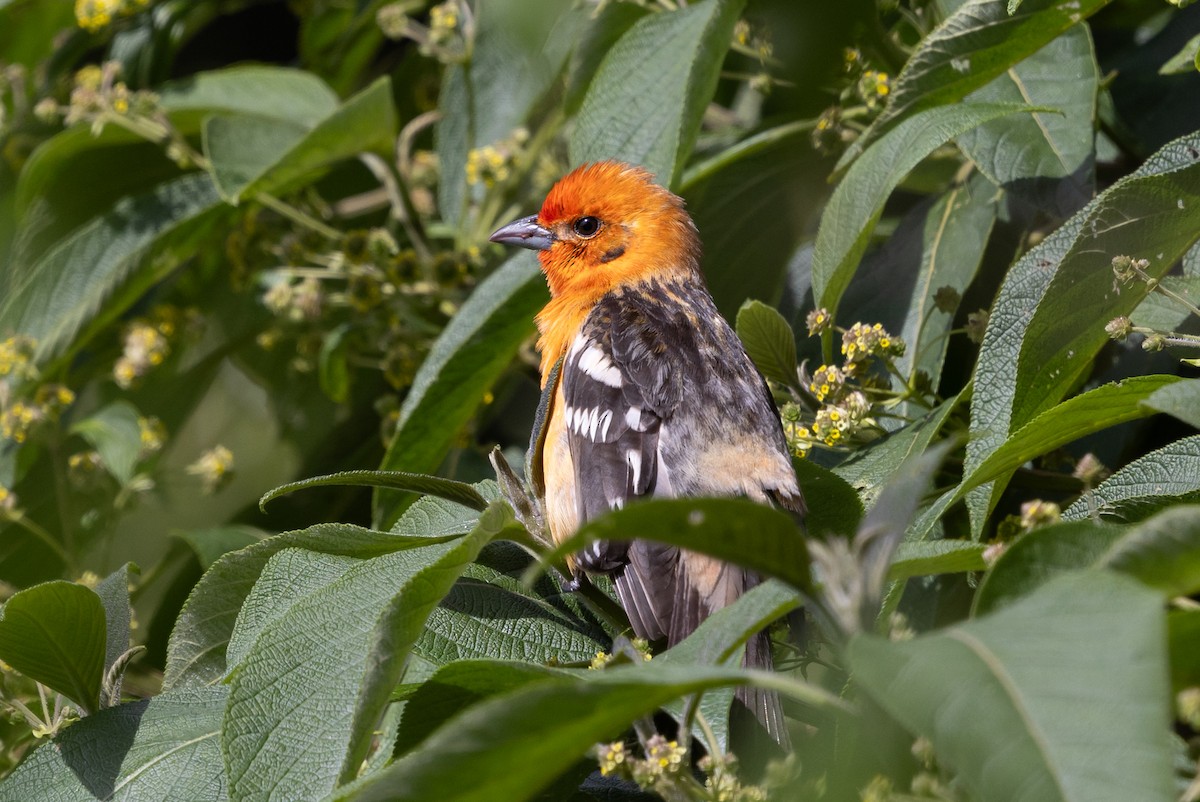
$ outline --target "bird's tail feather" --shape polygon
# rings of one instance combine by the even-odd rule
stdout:
[[[738,689],[735,698],[735,705],[740,704],[754,717],[774,740],[786,751],[790,745],[790,738],[786,725],[779,696],[776,692],[756,687],[744,686]],[[770,670],[772,665],[770,639],[767,632],[763,631],[756,634],[748,641],[743,663],[748,668]]]

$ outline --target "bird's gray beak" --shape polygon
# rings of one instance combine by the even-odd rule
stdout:
[[[555,241],[554,235],[548,230],[538,224],[536,214],[512,222],[496,230],[490,237],[490,241],[504,244],[513,245],[533,250],[548,250]]]

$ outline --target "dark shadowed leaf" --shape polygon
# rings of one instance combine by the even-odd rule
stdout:
[[[191,802],[224,802],[229,798],[219,742],[219,732],[228,690],[219,686],[181,689],[107,709],[72,725],[53,741],[33,752],[0,786],[0,802],[93,802],[97,800],[187,800]]]
[[[478,511],[487,507],[487,501],[471,484],[420,474],[411,474],[398,471],[383,471],[355,470],[297,481],[271,490],[260,499],[259,507],[263,510],[270,501],[293,492],[314,487],[335,486],[363,486],[411,491],[435,496],[467,506]]]
[[[787,387],[796,388],[799,384],[797,365],[795,335],[788,323],[775,309],[758,301],[751,300],[744,303],[738,312],[736,322],[737,333],[752,361],[765,378]]]

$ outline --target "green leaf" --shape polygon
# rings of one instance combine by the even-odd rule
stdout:
[[[337,94],[315,74],[302,70],[263,65],[240,65],[223,69],[200,73],[166,84],[159,92],[161,104],[173,117],[186,113],[219,114],[244,114],[290,122],[309,128],[335,112],[339,104]]]
[[[1172,690],[1176,693],[1186,688],[1200,685],[1200,650],[1195,649],[1195,644],[1200,641],[1200,610],[1172,610],[1168,616],[1168,637],[1171,662]]]
[[[856,531],[863,516],[863,503],[858,492],[835,472],[827,470],[808,459],[793,458],[793,466],[807,506],[807,512],[804,519],[804,527],[808,536],[849,535]]]
[[[1167,413],[1196,429],[1200,429],[1200,378],[1183,381],[1161,388],[1143,402],[1144,406],[1156,411]]]
[[[333,401],[340,404],[346,403],[349,398],[350,386],[350,370],[348,358],[350,342],[346,335],[351,331],[350,324],[341,324],[324,337],[318,357],[318,378],[322,391]]]
[[[1159,75],[1171,75],[1186,74],[1196,71],[1200,71],[1200,33],[1190,39],[1175,55],[1162,65],[1159,71]]]
[[[813,291],[817,306],[834,312],[859,263],[888,197],[908,172],[943,143],[985,122],[1016,113],[1032,111],[1031,107],[1011,104],[959,104],[954,106],[927,110],[908,117],[871,147],[851,167],[834,192],[824,210],[814,247],[812,270]]]
[[[577,761],[594,744],[615,738],[636,718],[651,713],[675,697],[746,682],[794,694],[808,703],[837,710],[841,703],[823,691],[767,673],[728,668],[660,664],[656,663],[591,672],[584,680],[565,676],[531,683],[476,704],[450,720],[417,747],[384,770],[345,787],[333,797],[340,802],[382,800],[439,800],[443,802],[481,802],[501,799],[516,802],[529,799]]]
[[[790,326],[779,312],[760,301],[751,300],[745,302],[739,310],[736,319],[736,330],[750,358],[763,376],[785,387],[799,388],[795,336]]]
[[[968,541],[954,540],[932,540],[900,543],[889,571],[889,579],[894,581],[920,576],[983,570],[987,567],[983,559],[984,545]]]
[[[96,449],[104,465],[121,486],[127,485],[134,475],[142,446],[138,410],[126,401],[116,401],[104,407],[92,415],[74,424],[71,428],[71,433],[80,435]]]
[[[122,297],[119,305],[112,298],[121,285],[151,277],[157,268],[145,262],[146,255],[159,249],[165,241],[218,206],[219,200],[207,175],[189,175],[161,185],[146,194],[120,201],[113,209],[72,232],[23,273],[20,281],[10,285],[6,298],[0,304],[0,330],[21,333],[38,341],[36,357],[40,363],[82,344],[75,338],[87,323],[115,320],[133,300]]]
[[[1200,235],[1200,137],[1199,133],[1168,144],[1131,175],[1121,179],[1020,259],[1008,272],[993,308],[975,372],[971,414],[971,439],[967,445],[966,471],[973,471],[1016,430],[1059,401],[1093,365],[1096,354],[1108,341],[1103,325],[1114,317],[1130,314],[1148,292],[1144,282],[1113,292],[1110,259],[1121,254],[1150,260],[1149,274],[1160,277]],[[981,531],[982,521],[978,516],[972,521],[975,532]],[[993,503],[1000,488],[992,490]]]
[[[16,593],[5,603],[0,621],[0,658],[29,678],[39,682],[71,699],[87,714],[98,710],[106,651],[106,618],[104,606],[99,596],[89,588],[64,581],[51,581]]]
[[[882,133],[900,125],[924,109],[955,103],[1053,41],[1070,28],[1103,7],[1108,0],[1027,0],[1010,15],[1006,0],[977,0],[962,5],[931,33],[924,37],[892,85],[887,105],[858,145],[849,149],[840,162],[845,164]]]
[[[319,170],[365,151],[388,151],[395,137],[396,123],[389,80],[385,77],[376,81],[315,124],[310,130],[293,122],[248,116],[209,118],[204,127],[204,150],[212,164],[214,180],[226,200],[236,204],[241,198],[253,198],[260,192],[277,193],[293,187]]]
[[[521,344],[534,329],[533,317],[549,298],[535,258],[528,253],[513,257],[479,285],[437,339],[417,373],[400,411],[397,429],[381,465],[382,469],[421,473],[436,471],[461,428],[469,421],[482,402],[487,391],[511,361]],[[373,518],[379,528],[391,527],[410,498],[404,495],[384,491],[375,493]]]
[[[982,176],[974,175],[964,184],[953,188],[941,196],[913,220],[906,220],[883,249],[895,255],[895,262],[888,260],[883,267],[889,285],[898,294],[911,274],[912,287],[902,329],[897,332],[906,345],[905,353],[896,361],[900,371],[908,377],[916,370],[924,371],[930,378],[930,386],[938,388],[957,306],[947,310],[936,308],[935,297],[940,289],[949,287],[962,296],[976,276],[996,217],[999,193],[994,185]],[[1027,117],[1004,118],[999,124],[1007,126]],[[908,413],[911,417],[921,410],[914,404],[908,404]]]
[[[1153,414],[1142,402],[1161,389],[1180,381],[1176,376],[1140,376],[1101,386],[1074,397],[1040,414],[1015,432],[986,458],[968,471],[959,488],[958,497],[964,495],[965,491],[1007,474],[1026,462],[1091,433]]]
[[[430,615],[424,631],[413,648],[414,652],[435,665],[443,665],[457,660],[487,658],[556,664],[585,662],[607,647],[607,637],[592,621],[583,619],[567,608],[557,587],[548,595],[541,583],[531,591],[522,591],[518,580],[501,576],[477,564],[467,567],[464,574]]]
[[[1160,292],[1150,292],[1129,316],[1134,325],[1164,331],[1173,331],[1179,329],[1192,314],[1188,308],[1175,299]],[[1182,297],[1195,306],[1200,306],[1200,276],[1187,275],[1187,261],[1185,257],[1185,276],[1165,276],[1160,282],[1160,286]]]
[[[573,535],[559,543],[553,552],[543,558],[547,565],[596,541],[623,541],[643,539],[680,546],[753,569],[763,575],[776,577],[807,593],[812,591],[808,554],[803,538],[792,516],[773,508],[744,499],[679,498],[646,500],[588,521]]]
[[[607,159],[617,159],[646,167],[666,187],[673,186],[696,141],[703,112],[715,91],[723,58],[746,0],[703,0],[675,11],[648,15],[637,21],[608,53],[592,81],[576,120],[569,148],[572,165]]]
[[[438,109],[443,115],[435,133],[439,165],[438,206],[444,220],[456,225],[468,218],[467,206],[471,198],[465,171],[469,151],[505,140],[517,128],[527,122],[533,108],[560,75],[571,43],[577,40],[574,30],[584,19],[583,13],[558,0],[493,0],[476,8],[474,45],[468,62],[448,68],[442,81]]]
[[[223,686],[172,690],[156,697],[105,709],[72,725],[50,743],[36,750],[7,778],[0,783],[0,802],[93,802],[98,799],[147,800],[185,799],[189,802],[224,802],[229,798],[218,738],[227,691]]]
[[[930,739],[940,763],[954,772],[980,802],[1079,800],[1094,802],[1175,799],[1171,780],[1165,623],[1160,596],[1133,582],[1100,571],[1062,576],[998,613],[906,642],[892,642],[866,634],[851,641],[845,654],[856,682],[911,731]]]
[[[1094,163],[1094,124],[1099,75],[1088,26],[1075,25],[1036,52],[967,97],[968,102],[1016,102],[1056,109],[985,124],[958,137],[957,144],[992,182],[1065,218],[1092,198]]]
[[[56,45],[57,34],[76,25],[72,6],[68,4],[31,2],[0,3],[0,60],[10,64],[21,64],[30,69],[35,68],[40,61],[51,55]]]
[[[361,486],[411,491],[436,496],[481,511],[487,506],[488,501],[470,484],[421,474],[413,474],[396,471],[352,470],[293,482],[269,491],[260,498],[259,505],[262,510],[272,500],[299,490],[315,487],[334,486]]]
[[[1200,505],[1182,505],[1170,508],[1132,527],[1104,553],[1098,564],[1129,575],[1169,596],[1189,596],[1200,590]]]
[[[484,513],[477,528],[463,539],[446,542],[424,539],[421,547],[386,554],[352,565],[333,582],[301,598],[267,623],[233,674],[221,739],[228,766],[231,797],[244,798],[267,794],[288,798],[317,796],[332,791],[338,783],[356,775],[367,753],[374,726],[402,675],[405,658],[431,612],[482,546],[514,523],[507,504],[497,501]]]
[[[700,233],[703,246],[702,266],[707,284],[722,315],[732,320],[742,304],[752,298],[776,304],[787,284],[788,269],[827,193],[831,190],[826,181],[828,165],[805,141],[811,129],[803,122],[791,122],[769,129],[721,150],[687,169],[678,188]]]
[[[327,589],[352,569],[364,562],[364,558],[325,554],[297,548],[285,548],[270,557],[240,609],[226,651],[227,672],[232,674],[247,657],[266,628],[281,619],[298,604]]]
[[[1180,500],[1200,500],[1200,435],[1181,439],[1141,457],[1125,466],[1095,488],[1090,497],[1086,495],[1075,502],[1062,513],[1065,520],[1077,520],[1088,516],[1093,507],[1099,516],[1121,520],[1137,520]]]
[[[121,656],[130,649],[131,613],[129,588],[131,568],[134,572],[138,569],[131,563],[127,563],[103,579],[95,588],[95,593],[101,600],[104,609],[106,638],[104,669],[106,674]],[[120,700],[120,684],[119,679],[111,694],[103,702],[110,705]]]
[[[285,153],[303,139],[309,128],[293,121],[246,115],[230,116],[214,116],[206,118],[203,127],[203,151],[211,165],[212,179],[224,201],[237,205],[244,189],[262,175]]]
[[[251,545],[267,537],[269,533],[254,527],[237,524],[226,526],[203,529],[175,531],[171,533],[185,542],[196,556],[202,569],[206,570],[221,557],[226,554]]]
[[[193,589],[179,616],[169,641],[163,688],[207,684],[219,680],[226,672],[226,649],[240,609],[270,557],[284,548],[303,548],[328,554],[364,558],[388,554],[405,549],[417,548],[456,537],[452,535],[439,538],[413,537],[365,529],[347,524],[321,524],[301,530],[283,533],[223,556],[214,563]]]
[[[1068,522],[1040,528],[1023,536],[1008,546],[985,576],[974,599],[972,613],[978,617],[1015,602],[1063,573],[1095,566],[1100,558],[1125,532],[1124,528],[1085,520]]]
[[[401,755],[408,753],[446,722],[471,706],[485,699],[511,692],[537,681],[562,677],[564,671],[524,662],[507,662],[499,660],[468,660],[451,663],[441,668],[428,680],[420,685],[407,702],[397,735],[396,754]]]

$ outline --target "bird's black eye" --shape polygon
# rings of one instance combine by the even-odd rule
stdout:
[[[573,231],[581,237],[589,238],[595,235],[598,231],[601,224],[598,218],[590,216],[586,216],[576,219],[572,225]]]

